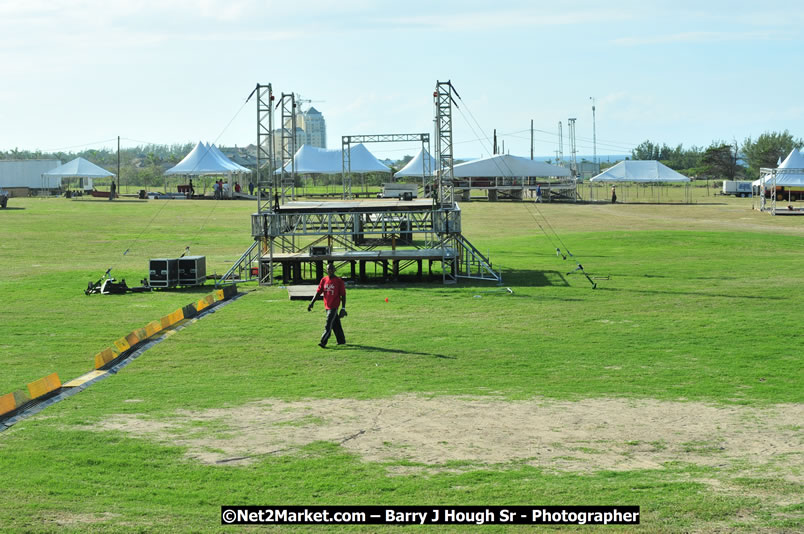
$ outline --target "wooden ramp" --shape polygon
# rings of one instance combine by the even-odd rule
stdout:
[[[285,287],[287,287],[289,298],[291,300],[303,300],[310,301],[315,294],[317,289],[317,285],[290,285]]]

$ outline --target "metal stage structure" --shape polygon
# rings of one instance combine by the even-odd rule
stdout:
[[[430,134],[426,133],[419,134],[384,134],[362,135],[348,135],[342,136],[342,169],[343,199],[350,199],[354,198],[352,193],[351,150],[351,144],[383,142],[399,142],[420,141],[422,146],[423,154],[430,154]],[[431,175],[430,159],[424,156],[423,161],[423,172],[421,196],[429,196],[427,189],[427,181]]]
[[[454,198],[452,116],[455,90],[450,82],[438,82],[434,93],[436,134],[435,139],[438,170],[434,184],[429,184],[432,198],[409,200],[387,199],[351,200],[349,151],[351,143],[368,142],[420,141],[425,149],[429,146],[430,134],[394,134],[347,136],[343,137],[344,199],[340,201],[303,202],[295,200],[293,154],[287,147],[295,147],[295,136],[286,140],[283,128],[283,171],[276,173],[269,167],[269,179],[263,179],[263,160],[272,162],[273,132],[272,123],[271,86],[258,85],[255,91],[258,95],[258,182],[260,186],[257,212],[252,214],[251,229],[254,242],[221,278],[219,284],[256,280],[262,285],[272,285],[278,278],[287,283],[319,279],[324,273],[323,262],[332,261],[342,267],[348,265],[353,278],[365,279],[368,265],[373,264],[375,273],[381,268],[385,278],[408,274],[422,277],[425,262],[430,275],[434,264],[440,267],[442,282],[446,284],[456,283],[461,278],[502,282],[501,273],[494,270],[490,261],[461,234],[461,210]],[[289,113],[292,125],[295,102],[291,93],[282,95],[283,126]],[[288,162],[290,173],[284,170]]]
[[[800,185],[790,184],[788,180],[784,180],[790,175],[804,176],[804,169],[790,168],[761,168],[759,186],[753,186],[752,203],[753,209],[773,215],[800,215],[804,213],[801,208],[793,208],[790,202],[804,200],[804,191]],[[781,208],[777,206],[777,201],[786,207]]]

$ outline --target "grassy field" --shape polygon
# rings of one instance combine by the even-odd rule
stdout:
[[[510,293],[485,283],[395,285],[378,283],[348,287],[347,346],[321,349],[316,345],[323,321],[321,305],[311,314],[280,287],[243,286],[244,296],[154,347],[118,374],[0,433],[0,531],[219,531],[222,504],[543,505],[641,505],[641,526],[630,530],[650,532],[795,531],[802,523],[802,357],[797,333],[802,312],[804,219],[752,213],[749,199],[718,199],[695,205],[462,203],[464,234],[501,269]],[[179,255],[185,248],[208,257],[208,271],[222,273],[250,243],[251,203],[196,201],[107,202],[95,200],[15,199],[10,210],[0,212],[0,285],[5,305],[0,308],[0,395],[54,371],[65,381],[92,369],[92,356],[117,338],[210,291],[164,293],[86,297],[82,290],[108,268],[131,285],[146,275],[148,258]],[[595,289],[555,254],[556,246],[570,250],[599,284]],[[532,531],[530,527],[483,526],[484,531]],[[394,531],[399,527],[349,527],[353,530]],[[473,527],[431,528],[459,532]]]

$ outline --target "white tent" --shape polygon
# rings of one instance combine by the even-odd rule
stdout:
[[[233,173],[243,173],[252,171],[232,162],[213,145],[209,145],[199,142],[185,158],[175,166],[165,172],[165,175],[219,175]]]
[[[401,169],[395,173],[394,177],[421,177],[423,176],[430,177],[436,174],[437,168],[437,161],[422,147],[417,154]],[[425,164],[429,160],[429,172],[426,171]]]
[[[562,177],[569,176],[571,172],[567,169],[522,157],[507,155],[496,155],[456,165],[452,169],[455,178],[488,177]]]
[[[72,177],[95,178],[99,178],[113,176],[116,175],[96,165],[81,157],[78,157],[71,161],[42,174],[43,177]]]
[[[59,182],[56,187],[60,186],[60,180],[64,178],[77,178],[82,179],[79,187],[83,186],[86,189],[93,189],[92,179],[115,176],[115,174],[100,167],[81,157],[78,157],[73,160],[46,172],[42,173],[43,182],[47,182],[49,185],[42,187],[53,187],[53,180],[58,178]]]
[[[589,180],[592,182],[635,182],[642,183],[691,182],[690,178],[686,177],[657,161],[636,161],[626,160],[618,163]]]
[[[217,158],[221,161],[226,165],[232,165],[236,169],[235,173],[251,173],[251,170],[237,163],[232,161],[224,154],[220,150],[216,145],[212,144],[213,145],[207,145]]]
[[[777,186],[799,186],[804,185],[804,157],[798,149],[794,148],[788,155],[783,162],[778,165],[775,181]],[[764,180],[767,187],[772,179],[772,174],[764,174],[759,179],[752,182],[752,186],[760,186]]]
[[[296,174],[341,174],[343,170],[342,151],[337,149],[330,150],[314,147],[305,144],[299,148],[294,156],[294,165]],[[391,173],[390,168],[378,161],[363,144],[350,147],[350,161],[352,173],[362,174],[374,172]],[[286,173],[291,171],[290,166],[288,163],[285,168]],[[282,169],[277,169],[274,173],[279,174]]]

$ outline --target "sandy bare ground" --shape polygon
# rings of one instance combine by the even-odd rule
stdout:
[[[242,465],[270,455],[292,454],[303,446],[320,440],[337,444],[367,461],[394,463],[402,460],[422,464],[423,469],[443,468],[448,461],[459,460],[481,468],[494,464],[522,462],[550,470],[583,472],[661,468],[665,462],[676,461],[723,468],[748,465],[791,481],[800,481],[804,460],[803,405],[786,405],[760,408],[649,400],[591,399],[575,402],[559,402],[547,400],[507,401],[495,398],[399,396],[374,400],[320,399],[291,402],[269,399],[237,407],[192,413],[179,411],[167,419],[154,420],[142,415],[115,415],[92,429],[121,431],[127,434],[186,447],[188,458],[213,465]]]

